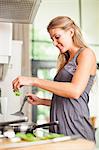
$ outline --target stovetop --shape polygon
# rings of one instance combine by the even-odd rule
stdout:
[[[3,126],[8,125],[12,123],[17,123],[24,122],[28,121],[28,118],[26,116],[22,116],[10,115],[5,116],[1,114],[0,115],[0,126]]]

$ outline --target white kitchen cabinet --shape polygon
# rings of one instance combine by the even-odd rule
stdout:
[[[11,52],[12,42],[12,23],[4,23],[0,22],[0,56],[11,56]]]
[[[7,64],[8,66],[11,56],[12,51],[11,53],[12,50],[12,23],[6,23],[0,22],[0,80],[4,80],[3,79],[5,76],[8,68]]]
[[[4,79],[5,80],[2,80],[0,81],[1,95],[8,98],[8,114],[10,114],[19,110],[20,106],[20,97],[15,96],[15,95],[12,88],[12,80],[16,78],[17,76],[21,75],[21,58],[22,46],[22,42],[20,41],[12,41],[12,53],[10,61],[8,68],[8,70]]]

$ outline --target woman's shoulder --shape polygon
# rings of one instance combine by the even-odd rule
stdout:
[[[84,48],[80,53],[78,57],[77,58],[77,64],[82,64],[83,66],[84,62],[86,64],[90,64],[90,66],[93,66],[91,67],[96,66],[96,59],[95,52],[90,48]]]
[[[95,75],[96,73],[96,57],[94,51],[90,48],[84,48],[86,49],[82,50],[77,59],[77,62],[78,66],[87,66],[84,68],[89,68],[91,72],[90,73],[91,75]]]
[[[78,57],[78,60],[82,58],[89,59],[95,59],[96,62],[96,56],[94,50],[90,48],[83,48]]]

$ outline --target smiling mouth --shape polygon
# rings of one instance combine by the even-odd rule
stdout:
[[[63,49],[63,45],[59,44],[58,46],[57,44],[57,48],[61,50]]]
[[[64,48],[65,47],[62,46],[58,47],[61,52],[62,52]]]

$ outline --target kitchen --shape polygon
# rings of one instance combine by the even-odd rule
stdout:
[[[20,98],[15,96],[12,90],[11,83],[12,80],[18,75],[30,75],[30,70],[28,69],[32,66],[30,66],[29,58],[27,58],[29,55],[29,51],[26,50],[29,49],[29,43],[27,42],[29,38],[28,34],[29,27],[27,23],[29,22],[31,25],[31,20],[23,20],[24,16],[21,15],[20,16],[21,20],[17,20],[13,19],[14,20],[8,19],[9,20],[7,21],[11,23],[6,24],[4,23],[7,19],[3,18],[3,24],[1,22],[0,28],[5,26],[6,30],[4,28],[3,36],[1,33],[0,35],[1,43],[3,44],[3,48],[7,50],[6,51],[4,55],[7,54],[8,48],[9,46],[9,51],[8,57],[12,59],[10,59],[10,63],[8,67],[8,71],[5,69],[1,67],[1,71],[3,69],[7,71],[3,81],[2,80],[0,81],[1,95],[8,98],[9,101],[8,106],[8,113],[10,114],[14,113],[18,111],[22,103],[23,97],[24,99],[24,94],[31,89],[26,88],[22,89],[22,95]],[[78,24],[82,27],[83,31],[87,34],[86,37],[87,39],[88,37],[88,41],[96,53],[97,61],[98,63],[99,57],[98,44],[99,44],[98,40],[98,36],[99,34],[95,34],[98,32],[98,22],[97,24],[98,16],[98,8],[99,4],[98,0],[90,0],[92,1],[86,0],[79,1],[73,0],[69,0],[71,1],[65,0],[59,1],[55,0],[53,1],[45,0],[40,1],[42,2],[39,1],[38,0],[36,4],[34,0],[35,7],[33,15],[34,15],[36,19],[32,18],[32,22],[34,19],[34,26],[38,27],[38,30],[40,27],[40,31],[42,29],[43,34],[47,34],[45,30],[46,30],[46,26],[51,18],[54,16],[65,14],[74,18]],[[30,121],[32,116],[31,116],[33,112],[31,108],[31,105],[27,104],[24,107],[24,113],[29,117]],[[91,112],[91,116],[94,116],[99,114],[98,110],[96,107],[95,103],[91,101],[90,106]],[[96,127],[97,127],[99,123],[98,118],[97,116]],[[12,50],[12,53],[13,57],[11,57],[11,47],[11,44],[12,44],[12,48],[14,51]],[[3,42],[3,39],[7,39],[6,43],[8,43],[8,45]],[[88,26],[89,24],[89,19],[91,15],[90,23],[90,27]],[[2,55],[2,50],[0,50],[0,54]],[[15,62],[16,56],[18,56],[17,60]],[[95,26],[94,30],[92,30],[93,26]],[[13,0],[9,1],[10,3],[14,1]],[[20,0],[15,0],[16,3]],[[7,30],[8,32],[8,40],[7,37]],[[20,21],[21,24],[16,23]],[[11,43],[11,38],[13,39],[12,43]],[[26,23],[22,24],[22,21]],[[1,47],[0,49],[2,49],[2,45],[0,45]],[[5,87],[10,87],[5,89]],[[45,14],[45,10],[46,12],[46,17]],[[11,22],[14,22],[13,25]],[[28,110],[26,109],[28,106]],[[25,33],[21,33],[24,32],[25,30]],[[3,73],[5,74],[4,70]],[[36,108],[33,109],[36,110]],[[2,6],[0,7],[3,8]],[[22,19],[21,16],[23,17]],[[2,60],[1,58],[0,61]],[[2,4],[2,0],[1,3]]]

